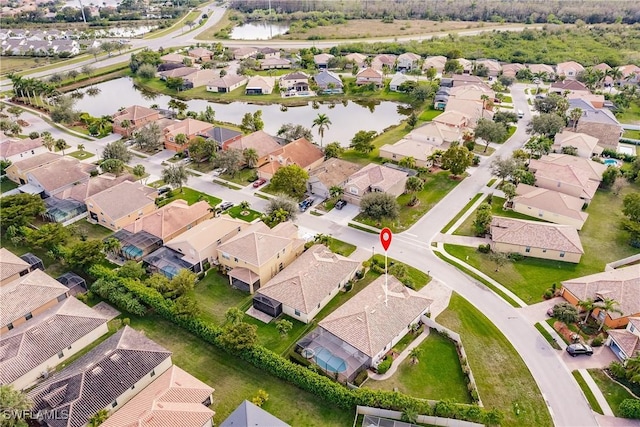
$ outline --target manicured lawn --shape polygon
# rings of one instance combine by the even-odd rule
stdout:
[[[603,414],[601,407],[592,392],[590,388],[589,388],[581,374],[577,370],[572,372],[572,374],[583,392],[591,408],[596,412]]]
[[[174,189],[169,193],[172,196],[160,202],[159,206],[163,206],[175,200],[180,199],[187,201],[189,205],[191,205],[199,201],[204,200],[208,202],[213,208],[223,200],[218,198],[198,191],[187,187],[183,187],[181,192],[179,189]]]
[[[462,297],[454,293],[451,298],[448,308],[437,318],[438,322],[460,334],[468,357],[468,361],[475,377],[481,399],[486,407],[500,409],[506,416],[501,426],[551,426],[552,422],[541,394],[532,376],[519,355],[503,334],[479,311]],[[514,406],[517,403],[520,410],[517,416],[514,410]]]
[[[5,178],[0,181],[0,193],[4,193],[16,188],[20,185],[12,181],[7,178]]]
[[[424,111],[424,112],[420,114],[419,119],[425,121],[431,121],[445,111],[441,110],[428,109]]]
[[[239,171],[232,177],[231,175],[227,174],[222,174],[219,178],[245,186],[253,182],[257,179],[257,174],[256,169],[248,168],[244,168]]]
[[[2,56],[2,65],[0,75],[5,75],[13,73],[17,73],[23,71],[30,71],[45,63],[57,63],[61,60],[50,58],[40,58],[21,56]]]
[[[509,139],[515,132],[517,128],[516,126],[509,126],[507,129],[507,139]]]
[[[385,220],[378,222],[360,214],[353,219],[371,226],[380,228],[384,227],[388,227],[394,232],[400,232],[410,227],[423,216],[455,187],[462,181],[460,180],[451,178],[448,171],[444,171],[433,174],[429,174],[423,177],[425,184],[423,190],[416,194],[421,202],[416,206],[408,206],[409,201],[413,198],[411,194],[402,194],[397,199],[400,209],[399,219],[395,220]]]
[[[371,153],[361,153],[351,149],[346,150],[340,157],[341,159],[353,162],[358,163],[364,166],[372,162],[378,163],[382,162],[379,156],[379,147],[380,147],[386,144],[393,144],[397,142],[410,132],[411,130],[404,122],[398,125],[388,128],[385,132],[376,137],[373,141],[375,148]]]
[[[286,357],[286,353],[291,346],[309,332],[316,325],[312,324],[306,324],[286,315],[282,315],[277,319],[272,320],[269,324],[245,315],[244,320],[246,322],[258,326],[258,340],[259,344],[273,351]],[[275,322],[281,319],[285,319],[289,321],[294,325],[292,329],[284,338],[280,335],[276,328]]]
[[[616,118],[622,123],[631,124],[640,124],[640,103],[631,102],[628,108],[624,109],[624,111],[616,114]]]
[[[357,249],[354,245],[348,243],[334,238],[330,238],[329,244],[329,248],[330,248],[332,252],[348,257],[350,255]]]
[[[172,359],[175,364],[206,383],[215,388],[212,408],[216,413],[213,420],[218,425],[245,399],[251,400],[260,388],[269,393],[269,400],[261,407],[292,426],[340,426],[351,425],[353,418],[353,411],[339,409],[322,401],[315,396],[283,381],[267,375],[261,370],[203,341],[184,330],[158,317],[150,316],[142,318],[131,317],[131,327],[144,331],[146,336],[173,352]]]
[[[633,139],[640,140],[640,130],[625,130],[622,137],[624,138],[628,138]]]
[[[612,410],[617,417],[620,417],[619,406],[622,401],[626,399],[633,399],[634,397],[626,390],[621,386],[612,380],[600,369],[589,369],[588,371],[600,389]]]
[[[79,160],[83,160],[94,156],[96,155],[92,153],[87,151],[81,150],[66,154]]]
[[[197,283],[193,292],[195,296],[202,313],[201,316],[206,320],[218,325],[222,325],[225,321],[225,313],[229,308],[237,306],[249,306],[251,299],[251,295],[236,289],[232,288],[227,277],[222,275],[211,269],[203,279]]]
[[[251,222],[256,219],[261,217],[261,213],[257,211],[250,209],[244,209],[237,205],[224,212],[234,218],[240,219],[247,222]],[[243,212],[247,214],[243,215]]]
[[[507,95],[507,96],[504,97],[503,100],[504,103],[513,103],[512,97]]]
[[[456,348],[453,342],[432,330],[428,337],[418,347],[421,352],[417,365],[412,365],[409,358],[403,361],[396,372],[389,380],[377,381],[370,379],[365,383],[365,387],[374,389],[393,390],[419,398],[437,400],[449,399],[461,403],[471,403],[465,380],[465,376],[461,368]]]

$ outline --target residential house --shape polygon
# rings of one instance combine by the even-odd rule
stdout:
[[[545,223],[501,217],[493,217],[490,227],[491,247],[494,252],[517,253],[524,256],[575,263],[579,263],[584,251],[577,231],[574,226]]]
[[[617,150],[620,138],[623,132],[623,128],[611,111],[606,108],[596,108],[590,103],[581,99],[569,99],[569,111],[575,108],[580,108],[583,112],[582,117],[579,119],[576,131],[582,133],[598,138],[598,144],[604,148]]]
[[[31,265],[5,248],[0,248],[0,286],[7,284],[29,273]]]
[[[600,71],[605,73],[606,74],[611,70],[611,68],[608,64],[604,63],[600,63],[590,68],[594,70]],[[604,86],[607,87],[611,87],[613,83],[614,83],[612,78],[609,75],[605,75],[605,77],[603,81]]]
[[[489,100],[495,100],[495,91],[486,87],[486,85],[482,85],[468,84],[470,85],[458,86],[448,89],[448,93],[451,98],[452,99],[474,101],[482,101],[484,96],[488,97]]]
[[[305,72],[296,71],[283,76],[279,80],[280,91],[309,92],[309,77]]]
[[[535,174],[536,182],[536,186],[547,189],[561,192],[572,196],[582,198],[587,204],[591,201],[602,179],[602,174],[607,167],[603,164],[579,157],[562,154],[551,154],[537,159],[531,159],[529,166],[529,170]]]
[[[557,153],[560,152],[567,147],[572,147],[576,149],[577,156],[589,159],[594,156],[598,156],[602,154],[603,148],[598,145],[598,139],[594,137],[581,133],[572,132],[564,129],[562,132],[556,134],[552,148],[553,151]]]
[[[640,67],[634,64],[627,65],[621,66],[619,68],[622,73],[622,78],[616,82],[620,85],[631,84],[636,84],[640,83]]]
[[[384,73],[384,72],[388,72],[395,69],[397,59],[396,55],[390,54],[379,54],[372,59],[371,66],[373,68]]]
[[[556,76],[555,71],[553,67],[549,65],[545,64],[527,64],[527,66],[531,72],[531,73],[535,75],[538,74],[542,74],[546,76],[545,80],[546,79],[552,79]]]
[[[452,87],[466,86],[471,85],[487,90],[491,90],[491,87],[485,83],[483,79],[477,76],[466,74],[453,74],[450,78],[452,83]]]
[[[105,173],[92,177],[87,181],[78,184],[71,187],[56,195],[57,198],[64,199],[68,199],[84,203],[87,198],[119,184],[123,182],[129,182],[136,181],[136,179],[132,174],[126,173],[117,176],[110,173]]]
[[[14,280],[3,284],[0,288],[0,333],[4,334],[54,306],[68,297],[68,288],[38,269],[34,269],[33,271]]]
[[[434,68],[439,74],[443,74],[444,69],[447,59],[445,56],[428,56],[423,62],[423,68],[424,72],[430,68]]]
[[[397,61],[397,65],[396,67],[398,71],[410,71],[418,67],[421,59],[420,55],[410,52],[406,52],[398,56]]]
[[[108,332],[107,319],[101,314],[71,296],[45,311],[37,316],[31,321],[23,324],[4,334],[0,338],[0,346],[3,350],[3,356],[0,360],[0,384],[11,384],[18,390],[23,390],[35,384],[39,380],[48,376],[49,371],[75,354]]]
[[[188,56],[194,59],[194,61],[199,63],[211,61],[214,56],[214,52],[206,48],[198,47],[199,48],[192,49],[188,51]]]
[[[310,323],[318,313],[322,310],[355,275],[361,266],[360,262],[348,258],[334,253],[324,245],[313,245],[284,269],[262,286],[253,297],[253,307],[275,318],[283,313],[304,323]]]
[[[392,195],[396,197],[403,193],[405,189],[405,184],[408,177],[407,173],[384,165],[380,165],[371,163],[349,177],[347,181],[344,185],[344,190],[343,199],[350,203],[360,206],[360,201],[365,194],[372,192],[384,192]]]
[[[450,94],[452,87],[443,86],[442,84],[444,77],[441,81],[441,85],[435,94],[434,99],[434,110],[445,110]]]
[[[247,77],[241,76],[234,74],[227,74],[227,75],[215,78],[210,81],[206,83],[206,90],[209,92],[228,93],[239,88],[247,83]]]
[[[445,113],[450,112],[460,113],[466,120],[466,127],[474,128],[479,120],[483,118],[491,120],[493,118],[494,112],[484,108],[486,104],[481,101],[477,101],[461,99],[450,97],[445,108]],[[433,120],[434,121],[442,122],[442,114]]]
[[[218,70],[208,69],[201,69],[187,75],[183,77],[184,85],[182,86],[186,89],[190,89],[204,86],[213,80],[218,79],[220,73]]]
[[[502,71],[502,67],[498,61],[490,59],[482,59],[476,61],[476,67],[482,66],[486,67],[489,76],[493,77],[497,77]]]
[[[439,122],[432,121],[412,130],[412,131],[404,137],[407,139],[421,142],[425,142],[438,148],[443,149],[447,148],[452,142],[461,140],[462,135],[460,129],[455,127],[451,127]]]
[[[605,313],[597,308],[592,311],[592,316],[610,328],[620,328],[627,325],[630,317],[640,317],[640,264],[608,270],[603,272],[568,280],[562,282],[562,296],[570,303],[577,306],[579,302],[590,298],[597,302],[603,301],[605,298],[612,299],[618,303],[617,308],[623,313]]]
[[[461,131],[466,128],[470,128],[475,126],[475,122],[473,121],[471,116],[461,112],[448,109],[448,110],[434,118],[431,123],[438,123],[447,127]]]
[[[113,132],[127,137],[133,134],[137,130],[148,124],[160,119],[160,114],[157,110],[137,105],[133,105],[119,111],[112,116],[113,120]]]
[[[383,86],[383,78],[382,73],[372,68],[366,68],[357,73],[356,78],[356,84],[361,85],[372,84],[379,88]]]
[[[474,61],[468,60],[464,58],[458,58],[456,59],[462,68],[462,74],[460,75],[465,75],[468,77],[470,76],[474,69]],[[455,74],[453,75],[457,75],[459,74]],[[476,76],[471,76],[474,77]]]
[[[167,426],[213,427],[212,419],[214,412],[208,408],[212,403],[212,396],[214,389],[178,367],[173,365],[106,420],[100,425],[104,427],[125,427],[149,425],[155,423]]]
[[[584,72],[584,67],[580,64],[574,61],[568,61],[557,64],[556,69],[556,73],[561,80],[567,79],[572,80],[576,80],[579,73]]]
[[[297,165],[304,170],[308,172],[312,169],[320,165],[324,160],[324,153],[318,146],[313,144],[304,138],[300,138],[273,151],[268,156],[268,162],[258,168],[258,178],[271,179],[278,169],[284,166]]]
[[[398,92],[402,91],[400,89],[402,84],[409,81],[416,81],[405,74],[401,73],[397,72],[399,73],[394,74],[389,84],[389,90],[391,91]]]
[[[242,427],[246,426],[257,427],[290,427],[289,425],[250,401],[244,400],[220,425],[220,427]]]
[[[271,94],[274,88],[275,84],[275,78],[271,77],[261,76],[253,76],[249,78],[246,86],[245,93],[248,95],[264,95]]]
[[[628,359],[640,356],[640,317],[628,317],[628,322],[625,330],[614,329],[610,329],[607,331],[608,337],[604,344],[609,346],[616,356],[623,362]]]
[[[46,149],[42,144],[42,138],[33,139],[29,138],[24,139],[18,138],[8,138],[2,133],[0,136],[0,159],[2,160],[14,162],[38,154],[44,153]]]
[[[202,137],[216,142],[217,146],[221,149],[229,144],[242,138],[243,133],[235,130],[223,127],[218,126],[214,126],[213,128],[199,134]]]
[[[190,118],[187,118],[182,121],[176,122],[168,126],[163,129],[164,139],[164,145],[166,149],[174,151],[181,151],[188,147],[191,140],[192,140],[200,134],[204,133],[213,128],[213,125],[210,123]],[[176,136],[183,133],[187,138],[186,144],[180,146],[175,140]]]
[[[274,138],[261,130],[252,133],[248,135],[242,136],[238,139],[223,145],[223,149],[234,149],[239,150],[242,152],[247,149],[254,149],[258,155],[258,160],[255,165],[258,167],[269,161],[269,154],[281,147]]]
[[[93,222],[115,231],[119,230],[131,224],[139,218],[156,210],[155,200],[158,196],[158,191],[154,188],[145,186],[138,182],[125,181],[103,191],[88,197],[85,201],[88,213],[88,219]]]
[[[435,145],[415,139],[404,138],[393,144],[386,144],[379,148],[379,153],[380,157],[391,160],[395,162],[399,162],[407,158],[413,158],[415,162],[415,167],[428,167],[433,164],[429,157],[438,149]]]
[[[263,48],[258,48],[258,52],[262,54],[266,58],[279,58],[280,56],[280,50],[269,47],[261,47]]]
[[[577,99],[581,99],[589,103],[596,108],[603,108],[605,105],[605,99],[604,95],[600,94],[596,94],[581,92],[573,92],[566,95],[568,100]]]
[[[525,68],[526,68],[525,65],[518,63],[513,63],[511,64],[503,64],[502,67],[502,75],[506,76],[507,77],[516,78],[517,73],[521,70]]]
[[[35,168],[30,169],[27,173],[27,185],[19,188],[25,188],[24,192],[28,192],[32,194],[41,194],[45,197],[55,196],[74,186],[87,182],[90,177],[90,172],[98,168],[92,164],[82,163],[78,160],[74,158],[59,156],[58,160]]]
[[[258,49],[253,47],[242,47],[234,49],[233,48],[234,59],[239,60],[246,59],[253,56],[257,55],[258,51]]]
[[[532,186],[520,183],[516,189],[517,196],[513,199],[511,209],[516,212],[547,221],[558,224],[574,226],[578,231],[582,228],[588,217],[587,213],[583,211],[584,203],[582,199],[556,191]]]
[[[182,259],[192,265],[198,265],[197,271],[206,271],[209,266],[217,263],[218,255],[217,249],[219,245],[226,242],[249,226],[247,222],[224,215],[212,218],[200,223],[171,240],[165,243],[165,246],[178,253]]]
[[[70,56],[74,56],[80,54],[80,46],[77,40],[53,40],[49,42],[55,54],[59,55],[64,53]]]
[[[261,222],[253,224],[234,237],[218,246],[218,260],[228,274],[230,283],[232,287],[253,293],[286,267],[304,251],[304,240],[298,237],[298,227],[291,222],[287,221],[279,224],[272,229]]]
[[[187,56],[174,53],[170,53],[165,55],[160,58],[162,62],[163,63],[184,64],[185,64],[185,60],[191,60],[191,58]]]
[[[552,83],[549,89],[549,93],[552,93],[563,96],[566,94],[590,94],[589,89],[582,82],[575,80],[565,80]]]
[[[173,68],[163,71],[159,71],[158,75],[161,80],[165,81],[170,78],[180,78],[184,80],[186,77],[198,71],[196,68],[185,66],[181,66],[179,67]],[[186,88],[184,85],[182,89]]]
[[[259,61],[261,70],[280,69],[286,69],[291,68],[291,63],[288,59],[276,57],[270,57]]]
[[[338,94],[343,93],[343,84],[341,78],[336,74],[327,70],[323,70],[313,77],[313,78],[317,85],[320,93],[334,94]]]
[[[361,68],[365,67],[366,59],[367,61],[367,56],[363,54],[359,53],[349,53],[351,54],[344,55],[344,59],[348,62],[359,68]]]
[[[337,187],[343,188],[345,183],[349,177],[361,169],[361,165],[336,158],[330,158],[309,172],[309,178],[307,184],[310,193],[326,199],[331,197],[331,187]]]
[[[58,154],[50,152],[45,152],[29,158],[12,163],[5,171],[6,177],[14,182],[22,185],[26,184],[28,179],[27,175],[29,171],[51,164],[60,160],[62,156]]]
[[[317,68],[320,69],[328,69],[328,62],[335,57],[333,55],[325,53],[321,53],[321,54],[314,55],[314,62]]]
[[[422,317],[428,313],[432,301],[419,293],[406,287],[394,276],[380,276],[320,322],[316,333],[339,339],[334,341],[341,345],[336,351],[338,357],[349,347],[354,348],[365,356],[364,367],[376,367],[386,354],[390,350],[411,330],[412,325],[419,323]]]
[[[119,331],[29,392],[29,396],[34,404],[33,409],[41,415],[40,423],[48,427],[79,427],[87,425],[92,416],[103,409],[110,415],[116,411],[149,385],[156,377],[169,369],[172,365],[170,352],[135,330],[127,326]],[[67,414],[64,420],[52,415],[63,413]]]

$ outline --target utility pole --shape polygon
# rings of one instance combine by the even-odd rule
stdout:
[[[84,8],[81,0],[78,0],[80,5],[82,16],[84,22],[86,25],[86,18]]]

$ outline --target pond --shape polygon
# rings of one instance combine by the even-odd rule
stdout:
[[[289,24],[287,23],[270,22],[262,21],[256,21],[247,23],[234,27],[230,35],[230,39],[241,40],[266,40],[278,35],[285,34],[289,29]]]
[[[330,142],[338,141],[344,146],[348,146],[350,139],[360,130],[381,132],[389,126],[396,125],[409,113],[403,105],[390,101],[359,103],[352,101],[334,104],[322,103],[315,110],[310,100],[305,106],[288,107],[287,111],[282,111],[280,104],[258,105],[245,102],[215,103],[204,100],[192,100],[187,102],[189,110],[200,112],[210,105],[214,109],[216,120],[240,125],[243,114],[261,110],[266,132],[274,136],[283,124],[292,123],[311,128],[314,120],[319,114],[326,114],[333,123],[325,130],[323,140],[325,145]],[[144,93],[134,86],[132,81],[128,76],[95,85],[101,90],[99,95],[92,97],[86,95],[76,103],[76,110],[87,112],[93,116],[112,115],[121,107],[135,105],[150,106],[156,103],[159,108],[167,109],[170,96]],[[317,128],[313,128],[314,140],[320,143]],[[258,95],[255,101],[259,101]]]

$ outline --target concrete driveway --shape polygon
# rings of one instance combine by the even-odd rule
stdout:
[[[566,301],[561,297],[556,297],[542,302],[518,309],[522,314],[525,317],[530,320],[532,324],[546,321],[549,317],[546,313],[548,309],[553,307],[557,304]]]
[[[594,347],[594,354],[591,356],[581,355],[574,357],[570,356],[566,351],[562,353],[561,359],[571,371],[578,369],[607,368],[611,362],[618,360],[609,347],[605,346]]]
[[[359,214],[359,207],[353,204],[348,203],[340,210],[334,208],[329,212],[323,215],[323,218],[331,221],[341,225],[347,225],[349,221]]]

